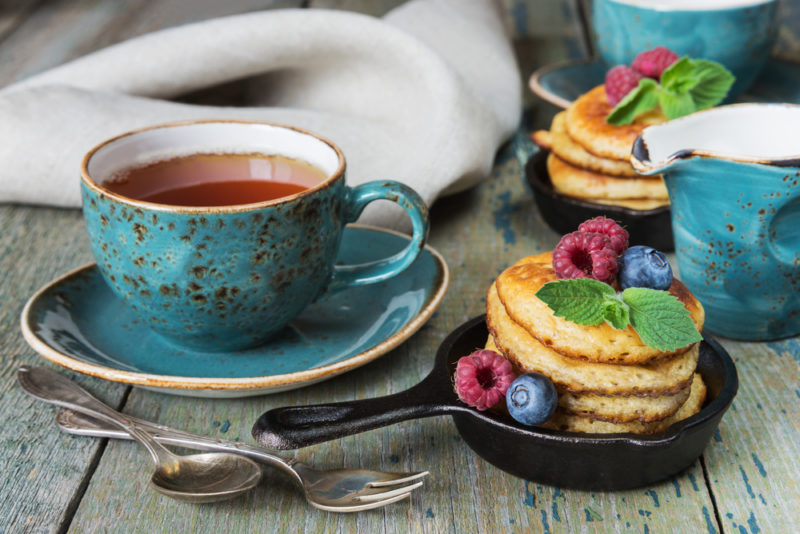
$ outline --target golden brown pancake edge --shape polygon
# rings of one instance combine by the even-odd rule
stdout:
[[[558,408],[563,412],[568,414],[594,418],[610,422],[619,423],[633,421],[650,422],[662,420],[678,411],[690,394],[690,385],[686,386],[674,395],[648,396],[624,395],[603,395],[592,393],[573,393],[556,385],[558,393]],[[499,348],[495,345],[493,337],[489,335],[484,348],[495,352],[502,353]],[[513,364],[516,374],[521,375],[530,371]]]
[[[547,282],[557,280],[552,264],[552,253],[548,252],[522,259],[501,273],[495,283],[498,295],[511,319],[544,345],[568,357],[599,363],[630,364],[642,364],[670,357],[688,350],[691,346],[683,347],[674,351],[661,351],[644,344],[631,326],[623,330],[617,330],[605,323],[590,326],[580,325],[555,316],[550,308],[536,296],[536,292]],[[700,303],[676,277],[669,290],[687,309],[698,331],[702,331],[704,320],[704,311]]]
[[[590,199],[603,199],[611,201],[622,199],[642,199],[668,201],[668,195],[665,183],[661,177],[620,178],[583,169],[574,166],[563,160],[551,152],[547,158],[547,169],[553,187],[562,194],[576,198]]]
[[[571,138],[583,147],[586,151],[599,157],[623,161],[629,161],[633,144],[636,138],[648,126],[667,121],[659,109],[643,113],[631,124],[618,126],[607,123],[606,118],[613,109],[607,101],[604,85],[600,85],[578,97],[567,110],[565,125],[567,132]]]
[[[492,283],[487,298],[487,327],[498,349],[516,368],[527,372],[536,371],[546,375],[552,380],[558,389],[580,394],[591,393],[609,395],[661,396],[677,394],[688,385],[697,363],[700,348],[697,344],[683,353],[647,364],[635,365],[617,365],[593,362],[567,357],[545,346],[509,317]]]
[[[654,434],[666,431],[670,426],[695,414],[701,410],[707,394],[707,388],[700,374],[696,373],[693,378],[689,397],[677,412],[671,416],[660,421],[648,423],[635,421],[623,423],[612,423],[600,420],[572,415],[557,411],[542,427],[561,431],[587,433],[623,433]]]

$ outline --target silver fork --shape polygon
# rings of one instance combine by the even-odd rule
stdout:
[[[206,451],[239,453],[257,462],[275,467],[291,475],[293,480],[301,487],[307,500],[313,507],[332,512],[355,512],[384,506],[408,498],[413,490],[423,485],[421,478],[427,475],[428,471],[412,473],[395,473],[356,469],[320,470],[312,468],[292,458],[284,458],[274,455],[260,447],[198,435],[139,419],[131,418],[139,426],[153,435],[160,443]],[[132,439],[126,432],[102,421],[62,408],[56,415],[56,425],[67,433],[87,436]]]

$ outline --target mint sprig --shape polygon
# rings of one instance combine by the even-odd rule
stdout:
[[[631,91],[623,98],[606,118],[606,122],[615,125],[631,124],[637,116],[660,105],[665,116],[670,120],[712,107],[720,103],[727,95],[735,80],[734,76],[722,65],[713,61],[683,57],[674,63],[663,72],[659,83],[649,77],[641,79],[638,86]]]
[[[594,325],[605,321],[606,309],[606,304],[616,293],[611,286],[593,279],[568,280],[576,283],[562,284],[558,282],[550,282],[545,284],[537,291],[536,295],[553,309],[555,315],[582,325]]]
[[[628,288],[623,293],[623,299],[630,309],[630,323],[645,344],[660,350],[673,350],[701,340],[702,338],[691,319],[689,311],[685,307],[677,298],[667,292],[646,288]]]
[[[643,288],[629,288],[618,294],[611,286],[593,279],[560,280],[546,283],[535,294],[552,309],[555,316],[583,325],[595,325],[605,322],[619,330],[632,326],[644,344],[661,351],[672,351],[698,341],[702,339],[694,324],[688,311],[678,299],[666,291]]]
[[[623,98],[606,118],[606,122],[615,125],[631,124],[639,114],[654,108],[659,104],[659,86],[657,82],[650,78],[642,78],[638,86],[632,90]]]
[[[602,304],[603,316],[604,320],[617,330],[622,330],[626,328],[630,322],[630,308],[618,294],[615,292],[613,296],[607,296]]]

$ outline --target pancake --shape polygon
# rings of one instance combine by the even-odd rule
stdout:
[[[607,323],[590,326],[580,325],[554,315],[551,309],[534,294],[546,283],[557,280],[552,264],[552,251],[522,259],[501,273],[496,280],[496,291],[510,319],[543,344],[564,356],[593,362],[623,364],[641,364],[665,358],[688,350],[691,346],[683,347],[675,351],[664,352],[644,344],[631,326],[623,330],[617,330]],[[704,322],[704,310],[699,302],[679,280],[674,279],[669,292],[681,301],[688,310],[697,330],[701,332]]]
[[[665,206],[669,206],[669,200],[647,199],[619,199],[611,200],[592,198],[594,199],[582,199],[584,200],[599,204],[616,206],[636,210],[651,210]]]
[[[547,159],[547,168],[551,182],[556,190],[564,195],[577,198],[590,199],[598,198],[607,200],[624,199],[655,199],[664,201],[668,199],[667,189],[661,177],[620,178],[585,170],[569,164],[550,152]]]
[[[672,425],[697,413],[701,410],[706,396],[706,387],[700,375],[695,373],[691,386],[689,398],[674,415],[659,421],[648,423],[644,423],[637,421],[616,424],[587,417],[566,414],[558,410],[542,427],[562,431],[588,433],[624,433],[653,434],[665,431]]]
[[[566,112],[559,112],[553,119],[550,132],[552,152],[566,162],[576,167],[603,174],[619,177],[639,177],[629,161],[621,161],[599,157],[587,151],[567,134],[565,123],[566,117]]]
[[[567,392],[559,393],[558,406],[563,413],[616,423],[620,423],[637,421],[642,422],[653,422],[662,420],[676,413],[689,397],[691,385],[687,385],[675,395],[664,395],[656,397],[622,396],[618,395],[612,396],[593,394],[575,394]]]
[[[565,127],[568,135],[588,152],[599,157],[629,162],[633,143],[637,136],[648,126],[665,122],[666,118],[659,108],[643,113],[631,124],[619,126],[612,125],[606,122],[606,118],[613,108],[608,104],[604,86],[600,85],[582,95],[566,110]]]
[[[675,395],[666,395],[655,397],[643,397],[630,395],[622,396],[618,395],[612,396],[593,394],[582,394],[572,393],[563,389],[558,391],[558,407],[564,413],[568,414],[586,416],[616,423],[634,421],[649,422],[661,420],[675,413],[688,398],[690,391],[690,386],[686,386]],[[501,353],[490,335],[484,348]],[[520,375],[528,371],[522,369],[517,369]]]
[[[553,137],[551,131],[545,130],[537,130],[532,133],[531,137],[534,143],[542,149],[550,151],[552,150],[552,139]]]
[[[509,317],[493,283],[487,296],[487,326],[499,350],[518,370],[539,372],[549,377],[560,391],[575,393],[594,393],[604,395],[660,396],[677,394],[690,383],[699,356],[699,345],[695,344],[688,350],[676,356],[646,364],[634,365],[613,365],[591,362],[565,356],[545,346]]]

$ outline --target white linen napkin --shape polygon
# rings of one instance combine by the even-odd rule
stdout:
[[[412,186],[430,205],[438,196],[467,188],[488,176],[497,146],[515,130],[521,109],[521,86],[518,68],[496,3],[487,1],[412,0],[379,19],[349,12],[309,9],[274,10],[220,18],[159,31],[113,45],[0,90],[0,202],[79,207],[79,165],[84,154],[96,144],[119,133],[154,124],[186,119],[231,118],[273,121],[303,127],[327,137],[344,149],[350,186],[372,180],[394,179]],[[259,75],[250,107],[212,107],[173,102],[168,99],[220,83]],[[400,210],[371,205],[360,221],[405,229],[405,217]]]

